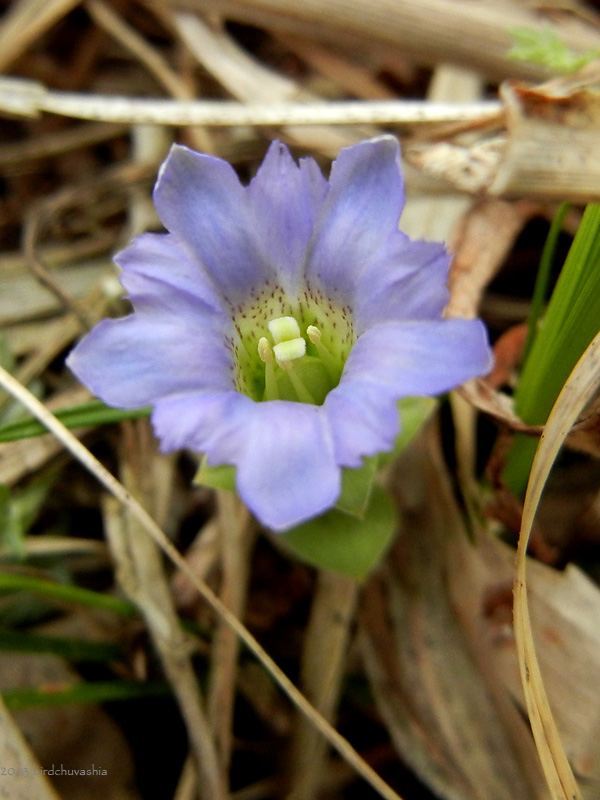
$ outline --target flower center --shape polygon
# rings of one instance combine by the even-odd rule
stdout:
[[[279,399],[321,405],[332,389],[339,383],[346,359],[354,341],[350,309],[330,302],[320,293],[307,288],[300,301],[293,303],[278,289],[254,293],[252,303],[232,310],[234,323],[239,339],[229,341],[234,355],[234,377],[237,390],[258,401]]]

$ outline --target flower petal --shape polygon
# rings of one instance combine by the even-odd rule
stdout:
[[[174,235],[146,233],[135,238],[129,246],[115,257],[115,262],[122,267],[121,282],[135,304],[136,297],[154,296],[163,298],[177,294],[193,299],[196,304],[200,303],[199,311],[221,309],[221,302],[202,266],[191,257],[184,244],[179,242]]]
[[[400,429],[399,418],[396,401],[391,392],[383,392],[379,386],[363,382],[342,379],[341,384],[328,394],[324,404],[324,410],[327,415],[334,443],[336,459],[341,466],[354,468],[361,467],[363,457],[389,451],[393,446]]]
[[[341,490],[341,471],[335,460],[333,443],[327,420],[320,407],[299,403],[273,401],[255,404],[248,420],[240,453],[236,461],[237,468],[236,481],[239,494],[251,511],[265,524],[274,530],[279,531],[292,527],[327,510],[336,502]]]
[[[152,414],[152,422],[155,432],[161,443],[161,451],[168,452],[183,448],[188,448],[206,454],[210,465],[234,464],[240,449],[240,439],[244,439],[244,432],[248,417],[254,404],[251,399],[235,391],[192,393],[168,397],[160,400],[156,405]]]
[[[359,338],[349,354],[341,380],[368,382],[379,386],[384,390],[392,390],[396,398],[424,395],[431,396],[443,393],[471,378],[483,375],[490,371],[493,361],[485,326],[480,320],[449,319],[430,322],[415,322],[385,323],[369,329]]]
[[[320,407],[291,402],[278,401],[257,403],[236,392],[192,394],[166,398],[157,404],[152,416],[155,432],[161,440],[161,448],[166,451],[186,446],[204,453],[210,466],[228,464],[236,467],[236,481],[238,492],[250,510],[266,525],[274,530],[287,529],[325,511],[335,503],[341,488],[340,469],[336,461],[328,422]]]
[[[399,231],[394,237],[386,251],[373,261],[360,277],[357,283],[356,298],[354,311],[355,331],[357,335],[378,323],[403,320],[440,319],[449,299],[449,293],[446,283],[451,258],[441,244],[422,241],[413,242]]]
[[[196,152],[182,146],[174,145],[162,167],[154,191],[154,202],[161,220],[167,229],[189,244],[191,250],[210,276],[214,285],[233,306],[245,301],[255,289],[262,287],[267,280],[275,281],[275,274],[260,255],[250,216],[246,190],[241,184],[234,169],[224,160]]]
[[[357,278],[384,246],[392,232],[398,229],[399,218],[404,204],[404,194],[398,141],[392,136],[381,136],[341,150],[332,167],[329,192],[323,208],[307,271],[309,281],[314,280],[334,298],[347,303],[355,296]]]
[[[80,342],[67,359],[68,366],[91,391],[109,405],[126,409],[140,408],[153,403],[162,397],[183,392],[198,391],[208,388],[224,391],[233,387],[231,355],[224,346],[221,332],[210,328],[205,317],[198,315],[191,326],[189,313],[178,317],[176,309],[162,313],[155,309],[150,313],[144,313],[138,309],[135,314],[116,320],[103,320]]]
[[[255,177],[248,186],[248,194],[259,246],[266,262],[273,266],[278,274],[280,283],[288,293],[299,294],[304,271],[308,245],[313,234],[315,222],[328,190],[328,185],[315,161],[309,158],[302,159],[298,166],[283,143],[276,141],[271,144]]]

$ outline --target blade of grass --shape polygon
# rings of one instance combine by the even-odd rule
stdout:
[[[600,328],[600,204],[592,204],[587,207],[549,303],[545,316],[523,368],[515,395],[515,410],[523,421],[531,425],[544,424],[562,387],[575,364]],[[504,473],[504,480],[516,495],[523,496],[536,447],[536,440],[517,434]]]
[[[87,403],[61,409],[55,412],[55,416],[69,429],[91,427],[118,422],[128,419],[134,419],[150,416],[150,409],[132,410],[123,410],[111,408],[107,406],[99,400],[92,400]],[[4,443],[37,436],[47,433],[47,429],[37,420],[33,417],[29,417],[8,423],[0,427],[0,443]]]
[[[125,600],[98,592],[31,576],[5,572],[0,574],[0,593],[23,591],[27,591],[44,597],[74,605],[83,605],[113,612],[121,616],[130,617],[137,616],[138,612],[134,605]]]
[[[526,362],[538,332],[538,328],[548,293],[548,287],[557,243],[565,217],[570,207],[569,203],[562,203],[553,220],[545,242],[540,260],[540,264],[535,284],[530,314],[527,323],[527,336],[523,353],[523,361]]]
[[[22,631],[0,631],[0,652],[12,652],[46,654],[53,654],[73,661],[118,661],[123,659],[123,650],[118,646],[109,642],[98,642],[79,639],[44,635],[40,634]]]
[[[167,682],[145,682],[123,681],[87,682],[82,681],[70,685],[56,684],[27,688],[21,687],[3,690],[1,694],[7,708],[14,711],[30,708],[66,705],[76,703],[84,703],[93,704],[123,700],[128,700],[152,696],[165,696],[171,694],[170,688]]]
[[[138,520],[145,531],[160,547],[169,558],[186,576],[202,597],[219,616],[239,637],[295,706],[306,715],[344,760],[385,800],[401,800],[400,796],[380,777],[340,733],[331,726],[315,709],[241,622],[219,599],[206,583],[197,576],[192,568],[146,511],[129,493],[125,488],[60,421],[21,384],[0,367],[0,386],[26,407],[101,484],[112,495],[127,508],[132,517]]]
[[[580,800],[581,796],[558,733],[543,683],[535,649],[528,607],[526,576],[526,553],[535,514],[551,468],[570,429],[579,414],[600,388],[600,332],[590,344],[565,383],[551,412],[539,443],[533,464],[525,498],[522,523],[517,552],[517,565],[514,589],[514,619],[516,644],[522,682],[532,730],[542,765],[553,800]]]

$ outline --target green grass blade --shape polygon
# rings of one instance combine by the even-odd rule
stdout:
[[[543,321],[524,365],[515,395],[515,408],[519,416],[529,424],[544,424],[562,387],[579,358],[600,329],[600,204],[592,204],[587,207],[578,231],[572,244],[550,301]],[[515,493],[523,496],[537,442],[529,437],[516,436],[514,448],[509,455],[504,473],[504,480]]]
[[[75,661],[92,661],[101,662],[122,660],[123,652],[120,647],[112,643],[90,641],[79,639],[45,635],[21,631],[0,631],[0,651],[36,654],[51,654]]]
[[[51,599],[75,605],[82,605],[110,611],[121,616],[130,617],[137,615],[137,611],[134,605],[125,600],[98,592],[70,585],[15,573],[0,573],[0,593],[26,591]]]
[[[107,407],[101,400],[92,400],[87,403],[74,406],[56,411],[55,416],[68,428],[72,429],[76,428],[91,427],[118,422],[128,419],[135,419],[149,416],[152,411],[148,408],[137,410],[124,410]],[[8,423],[0,427],[0,443],[14,441],[25,438],[29,438],[47,433],[47,429],[32,417],[29,417]]]
[[[557,243],[565,217],[570,207],[569,203],[562,203],[554,218],[544,245],[534,289],[530,314],[529,313],[527,336],[523,352],[523,363],[526,362],[536,337],[541,317],[548,294],[548,289]]]
[[[65,685],[43,685],[38,687],[5,689],[0,693],[7,707],[13,711],[36,707],[58,706],[76,703],[90,703],[94,704],[115,701],[128,700],[153,696],[168,696],[172,691],[167,682],[156,681],[143,683],[130,681],[82,682]]]

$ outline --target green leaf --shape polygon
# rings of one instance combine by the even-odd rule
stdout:
[[[12,374],[15,368],[15,360],[9,344],[8,338],[4,332],[0,331],[0,366],[8,372]]]
[[[24,560],[26,556],[26,550],[24,542],[25,532],[20,516],[16,511],[16,507],[9,488],[5,484],[0,484],[0,544],[10,556],[19,560]]]
[[[25,560],[27,556],[25,541],[29,529],[37,517],[50,489],[56,478],[56,473],[50,472],[35,479],[23,489],[9,491],[8,487],[0,484],[0,543],[9,557],[19,560]]]
[[[507,55],[513,59],[542,65],[562,73],[574,72],[599,57],[600,50],[596,49],[589,50],[584,53],[579,53],[572,50],[562,41],[557,31],[550,24],[546,23],[539,29],[524,27],[514,27],[508,31],[515,43]]]
[[[125,681],[86,682],[82,681],[59,687],[55,684],[32,687],[21,687],[4,689],[1,694],[6,706],[13,711],[36,707],[58,706],[76,703],[100,703],[148,697],[169,695],[171,691],[169,684],[165,681],[140,682]]]
[[[70,660],[83,661],[115,661],[123,659],[123,651],[121,647],[109,642],[99,642],[80,639],[44,635],[23,631],[0,631],[0,652],[38,653],[54,654]]]
[[[138,613],[135,606],[127,601],[117,597],[96,591],[23,574],[7,572],[0,572],[0,595],[11,592],[29,592],[63,603],[68,603],[103,609],[130,618]]]
[[[398,401],[398,407],[400,418],[401,431],[396,440],[393,450],[380,456],[380,466],[385,465],[407,448],[440,404],[437,398],[425,397],[408,397]]]
[[[342,469],[342,487],[340,496],[336,504],[337,509],[362,519],[365,515],[368,506],[379,461],[379,457],[375,456],[363,459],[363,467],[356,469]]]
[[[396,527],[396,514],[391,498],[383,489],[376,485],[372,489],[370,505],[363,519],[351,516],[339,510],[335,509],[284,534],[277,534],[278,539],[296,556],[315,567],[327,569],[360,580],[366,577],[379,561],[392,540]]]
[[[110,408],[99,400],[92,400],[87,403],[61,409],[55,412],[55,416],[68,428],[93,427],[100,425],[113,423],[128,419],[135,419],[149,416],[152,409],[125,410]],[[14,441],[25,438],[29,438],[47,433],[47,429],[36,419],[27,417],[0,426],[0,443]]]
[[[589,204],[584,213],[582,221],[571,246],[541,325],[525,362],[515,394],[515,410],[528,425],[544,424],[564,383],[575,365],[600,328],[600,204]],[[534,438],[517,435],[503,474],[504,481],[518,495],[523,495],[537,444]]]
[[[567,213],[571,207],[569,203],[562,203],[553,220],[544,245],[536,278],[530,311],[527,322],[527,336],[523,351],[523,364],[527,360],[538,332],[540,321],[547,299],[548,291],[553,263],[559,236],[562,231],[563,222]]]

